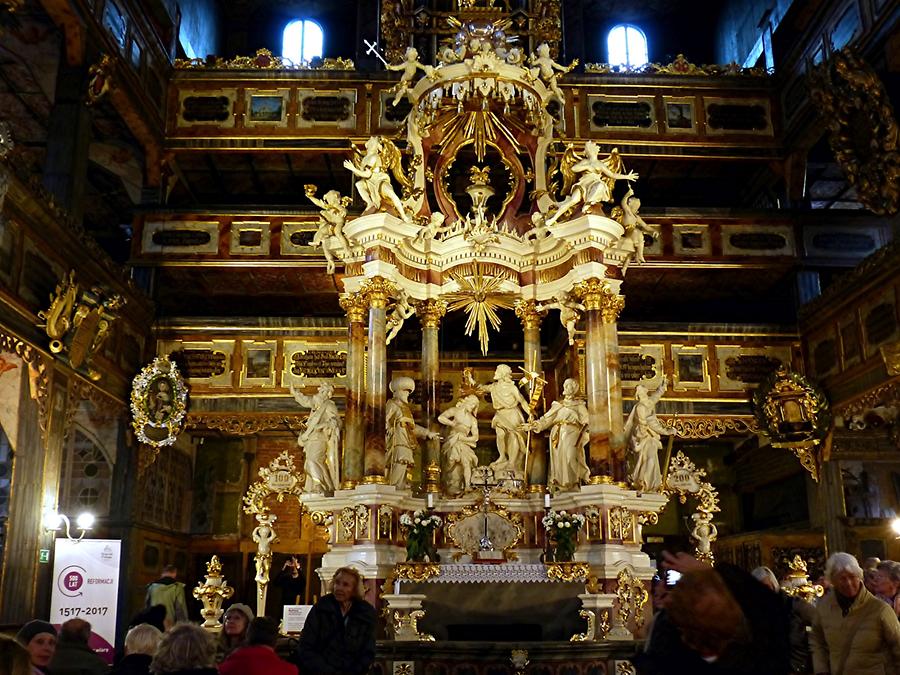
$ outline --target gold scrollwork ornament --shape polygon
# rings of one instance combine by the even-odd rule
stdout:
[[[187,409],[187,387],[175,364],[166,357],[157,357],[134,378],[130,400],[133,427],[139,441],[154,448],[164,447],[173,444],[182,428]]]

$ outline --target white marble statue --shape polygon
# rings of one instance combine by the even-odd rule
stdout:
[[[534,432],[540,432],[550,428],[550,455],[548,485],[564,489],[576,488],[581,484],[588,482],[590,473],[585,457],[585,447],[589,441],[588,420],[588,412],[584,400],[576,398],[580,387],[575,379],[569,378],[563,383],[563,400],[554,401],[549,411],[539,419],[524,426]]]
[[[550,309],[558,309],[560,312],[560,321],[567,331],[569,345],[574,345],[577,326],[577,323],[581,317],[581,312],[586,310],[584,305],[575,301],[568,293],[563,291],[556,294],[554,302],[536,305],[536,309],[538,312]]]
[[[479,437],[478,424],[476,413],[480,400],[473,393],[457,401],[455,405],[442,413],[438,418],[438,422],[447,427],[442,449],[444,464],[445,488],[450,495],[461,494],[469,489],[473,470],[478,464],[478,458],[474,451]]]
[[[407,469],[414,464],[414,450],[419,447],[419,438],[440,439],[438,434],[416,424],[414,420],[408,399],[415,387],[414,379],[407,377],[395,377],[390,384],[390,389],[393,395],[385,404],[386,436],[386,477],[389,483],[402,490],[407,487]]]
[[[480,389],[490,394],[495,413],[492,420],[492,427],[496,432],[499,457],[490,466],[496,471],[512,471],[518,476],[524,475],[525,461],[526,436],[523,426],[525,418],[523,412],[530,423],[533,419],[533,413],[516,384],[512,379],[512,370],[507,364],[499,364],[495,371],[494,382],[481,386]]]
[[[387,69],[394,71],[402,71],[402,75],[400,80],[395,86],[396,94],[392,102],[392,106],[396,106],[410,88],[412,81],[415,77],[419,69],[423,70],[426,76],[431,77],[434,70],[432,66],[422,64],[418,59],[418,51],[413,47],[409,47],[406,51],[404,61],[398,64],[387,64]]]
[[[635,172],[621,173],[623,164],[616,148],[606,159],[599,159],[599,146],[592,141],[586,141],[584,148],[584,156],[579,156],[571,146],[566,152],[561,163],[561,168],[564,178],[563,195],[571,183],[568,195],[557,206],[556,212],[545,220],[549,227],[578,203],[582,204],[582,213],[588,213],[594,206],[611,200],[612,189],[616,180],[636,181],[639,175]]]
[[[653,393],[649,393],[645,385],[639,384],[636,389],[636,402],[625,424],[625,435],[627,442],[629,477],[632,486],[639,491],[651,491],[661,488],[662,480],[659,458],[659,451],[662,447],[661,436],[674,434],[674,430],[663,426],[656,416],[655,407],[667,388],[668,382],[665,378]]]
[[[629,186],[629,189],[621,201],[622,215],[621,223],[625,231],[623,239],[631,242],[634,252],[630,259],[623,267],[623,272],[629,261],[640,263],[645,263],[644,252],[644,233],[649,234],[655,239],[659,237],[658,228],[647,224],[639,214],[641,204],[640,200]]]
[[[325,383],[319,386],[317,393],[311,396],[304,395],[292,385],[290,389],[293,396],[299,405],[310,409],[305,428],[298,438],[298,444],[305,452],[304,470],[306,477],[304,491],[310,493],[322,493],[339,489],[340,479],[341,421],[336,404],[332,400],[334,390],[331,384]]]
[[[388,331],[386,337],[386,344],[390,344],[399,332],[403,325],[406,319],[408,319],[416,312],[410,303],[408,294],[404,289],[400,288],[391,309],[386,318]]]
[[[402,174],[400,152],[393,143],[378,136],[372,136],[365,143],[365,152],[361,157],[357,154],[352,161],[346,159],[342,165],[359,178],[354,185],[369,210],[376,211],[381,208],[382,200],[386,199],[395,209],[401,219],[409,221],[410,219],[403,202],[397,194],[391,182],[390,172]]]
[[[333,274],[335,270],[334,257],[336,253],[339,257],[349,255],[351,251],[350,244],[343,231],[347,213],[347,207],[352,200],[348,197],[342,197],[338,191],[332,190],[325,193],[322,199],[315,197],[316,185],[305,185],[305,196],[314,204],[321,209],[319,217],[317,230],[311,242],[311,246],[321,246],[326,260],[328,274]]]
[[[537,78],[539,77],[545,81],[555,97],[559,100],[560,104],[565,105],[565,97],[558,85],[558,77],[557,72],[564,74],[568,73],[579,63],[576,59],[568,68],[555,62],[550,55],[550,47],[545,41],[537,47],[536,53],[531,54],[529,58],[529,65],[534,66],[531,70],[532,77]]]

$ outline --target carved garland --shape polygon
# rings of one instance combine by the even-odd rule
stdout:
[[[692,417],[657,415],[661,422],[674,429],[677,437],[689,439],[707,439],[729,434],[735,434],[754,433],[759,429],[755,418],[740,416]]]
[[[266,430],[286,427],[293,431],[302,431],[305,427],[305,422],[297,415],[279,414],[246,415],[234,414],[188,413],[186,420],[186,426],[190,429],[206,428],[221,431],[231,435],[243,436],[250,435]]]
[[[895,215],[900,207],[900,151],[897,140],[900,133],[891,103],[884,85],[874,70],[849,48],[845,48],[810,73],[810,92],[811,98],[830,132],[829,143],[850,184],[857,189],[859,201],[877,215]]]

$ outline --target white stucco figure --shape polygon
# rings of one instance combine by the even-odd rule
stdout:
[[[636,402],[625,424],[625,436],[627,440],[628,465],[630,481],[634,488],[641,491],[657,490],[661,487],[662,479],[659,461],[659,451],[662,447],[661,436],[674,434],[674,430],[663,426],[656,416],[655,407],[669,385],[665,377],[654,393],[649,393],[645,385],[639,384],[636,389]]]
[[[376,211],[380,209],[384,198],[395,208],[399,217],[407,221],[411,220],[403,202],[397,194],[392,184],[389,171],[398,176],[402,176],[402,168],[400,160],[400,152],[392,142],[379,136],[372,136],[365,142],[365,152],[362,156],[356,155],[353,160],[345,160],[343,165],[359,178],[354,185],[369,210]]]
[[[616,180],[634,181],[638,179],[638,174],[634,172],[622,173],[623,165],[617,149],[613,150],[608,158],[599,159],[599,146],[592,141],[586,141],[584,148],[584,154],[580,157],[571,146],[565,153],[561,162],[561,169],[564,179],[562,194],[567,195],[557,206],[556,212],[546,219],[546,225],[552,225],[578,203],[582,203],[581,213],[587,213],[596,205],[611,201],[612,190]]]
[[[529,422],[533,420],[533,413],[512,378],[512,370],[507,364],[499,364],[495,371],[494,382],[481,386],[482,390],[490,394],[495,413],[492,420],[492,427],[496,432],[499,457],[491,465],[495,471],[512,471],[518,476],[524,475],[525,467],[525,458],[526,436],[523,426],[526,415]]]
[[[448,428],[442,447],[444,465],[445,487],[448,493],[454,495],[462,493],[469,489],[473,470],[478,464],[478,458],[474,451],[479,435],[476,413],[480,400],[473,393],[462,398],[452,407],[442,413],[438,418],[438,422]]]
[[[415,312],[409,301],[409,297],[407,292],[401,288],[398,293],[393,305],[386,318],[388,331],[386,337],[386,344],[390,344],[402,327],[406,319],[410,318]]]
[[[310,493],[322,493],[338,489],[340,482],[340,449],[341,421],[337,407],[332,398],[334,391],[332,384],[326,383],[320,385],[316,394],[308,397],[291,385],[291,393],[299,405],[311,409],[304,431],[298,436],[298,444],[305,452],[304,470],[306,477],[304,491]]]
[[[659,237],[658,228],[647,224],[639,214],[641,204],[640,200],[630,188],[621,201],[622,215],[621,223],[625,231],[623,239],[631,243],[634,253],[628,262],[633,261],[639,263],[645,263],[644,252],[644,235],[649,234],[655,239]],[[627,262],[623,269],[627,267]]]
[[[414,420],[408,399],[415,387],[414,379],[407,377],[395,377],[390,384],[390,389],[393,395],[385,404],[386,436],[386,477],[389,483],[400,489],[407,488],[407,471],[414,463],[414,450],[419,447],[419,438],[434,439],[441,438],[438,434],[416,424]]]
[[[315,197],[316,185],[305,185],[305,194],[310,201],[321,209],[316,233],[311,242],[312,246],[321,246],[326,262],[328,275],[335,272],[334,256],[344,257],[350,254],[351,250],[350,244],[343,231],[347,213],[347,207],[352,200],[348,197],[342,197],[338,191],[332,190],[325,193],[322,199]]]
[[[575,301],[567,292],[560,292],[555,295],[555,301],[544,304],[539,304],[535,307],[537,311],[543,311],[549,309],[558,309],[560,312],[560,321],[567,331],[569,345],[574,345],[577,326],[577,323],[581,317],[581,312],[585,310],[584,305]]]
[[[536,53],[531,54],[529,58],[529,65],[534,66],[531,70],[532,77],[536,78],[540,77],[547,85],[562,105],[565,105],[565,97],[558,85],[558,73],[564,74],[569,72],[577,65],[578,61],[576,60],[568,67],[563,66],[555,62],[550,55],[550,47],[545,41],[537,47]]]
[[[256,572],[255,581],[259,584],[265,586],[269,581],[269,577],[272,553],[271,548],[272,543],[277,542],[278,538],[273,526],[277,518],[275,514],[267,513],[257,513],[256,517],[258,524],[251,533],[251,538],[257,545],[257,553],[255,557],[255,564]]]
[[[400,80],[395,86],[396,94],[392,102],[392,106],[396,106],[410,88],[412,81],[415,77],[419,69],[423,70],[426,76],[430,77],[434,70],[432,66],[422,64],[418,59],[418,53],[415,48],[409,47],[406,51],[404,61],[398,64],[387,64],[387,69],[394,71],[402,71],[402,75]]]
[[[575,379],[569,378],[563,383],[563,399],[553,402],[549,411],[539,419],[525,426],[535,432],[540,432],[550,428],[550,455],[548,485],[564,489],[576,488],[581,484],[588,482],[590,473],[585,457],[585,446],[589,443],[588,412],[584,400],[576,398],[580,387]]]

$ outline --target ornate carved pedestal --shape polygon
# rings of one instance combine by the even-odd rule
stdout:
[[[426,597],[424,594],[384,594],[382,598],[386,604],[385,608],[388,613],[388,622],[392,631],[393,639],[397,641],[434,641],[434,636],[419,631],[418,620],[424,617],[425,613],[421,606]]]

